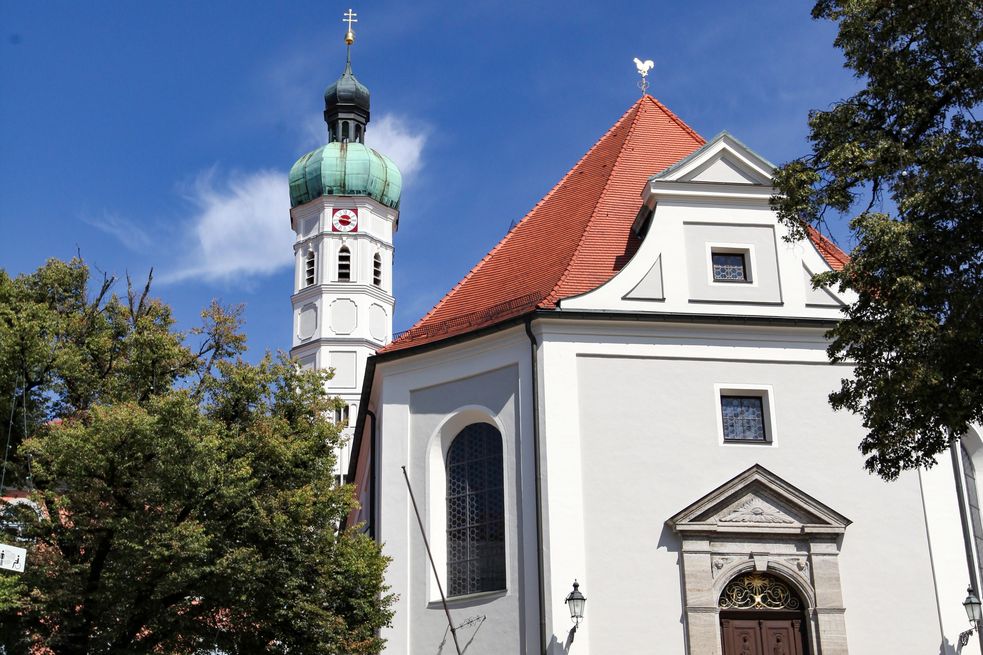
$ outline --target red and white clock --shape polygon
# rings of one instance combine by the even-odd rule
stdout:
[[[337,232],[358,232],[358,211],[356,207],[351,209],[334,209],[332,216],[332,231]]]

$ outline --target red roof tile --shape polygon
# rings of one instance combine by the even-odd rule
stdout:
[[[478,330],[533,310],[554,308],[560,299],[584,293],[608,281],[628,262],[640,244],[631,227],[641,205],[641,194],[650,176],[674,164],[705,144],[705,140],[652,96],[643,96],[613,125],[539,203],[424,317],[379,352],[390,352]],[[846,254],[818,234],[813,240],[833,268],[841,268]]]
[[[841,270],[851,257],[811,225],[805,229],[809,238],[832,269],[837,271]]]

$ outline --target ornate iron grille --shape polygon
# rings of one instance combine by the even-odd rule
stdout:
[[[719,608],[724,609],[761,609],[784,610],[797,610],[801,608],[801,603],[797,596],[788,585],[769,575],[755,572],[739,576],[730,582],[724,589],[719,600]]]
[[[447,515],[448,595],[454,596],[505,589],[504,511],[502,442],[500,432],[489,424],[477,423],[468,426],[455,437],[447,455]]]

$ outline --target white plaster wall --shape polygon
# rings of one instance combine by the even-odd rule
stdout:
[[[367,358],[392,339],[392,318],[395,301],[391,294],[393,238],[399,213],[369,198],[324,196],[291,210],[291,222],[295,232],[295,291],[292,296],[291,355],[297,359],[314,357],[319,368],[329,368],[333,353],[354,353],[353,383],[341,384],[340,378],[328,383],[327,392],[349,405],[353,416],[358,406]],[[332,232],[331,218],[334,207],[357,208],[359,219],[358,231],[351,233]],[[337,334],[332,328],[332,305],[340,300],[354,303],[354,328]],[[308,304],[317,307],[317,325],[312,335],[303,339],[299,332],[300,313]],[[337,282],[337,256],[343,244],[351,250],[352,279],[348,282]],[[345,441],[339,450],[335,475],[347,472],[351,451],[352,428],[343,429]],[[370,330],[370,308],[373,304],[381,306],[385,313],[381,338]],[[310,250],[316,253],[315,283],[307,287],[305,282],[306,255]],[[381,254],[383,266],[383,283],[380,288],[372,284],[373,256],[377,253]]]
[[[545,327],[545,458],[550,541],[547,586],[551,593],[550,627],[558,643],[564,643],[570,624],[561,600],[577,576],[588,599],[587,617],[568,653],[684,652],[678,539],[663,523],[669,516],[757,462],[853,520],[844,537],[840,559],[849,648],[854,653],[939,653],[940,628],[919,485],[914,473],[888,484],[866,473],[856,447],[862,434],[858,419],[848,414],[831,412],[825,398],[849,369],[826,365],[820,331],[763,329],[738,331],[692,326],[574,326],[555,323]],[[780,441],[774,445],[721,445],[717,433],[714,383],[746,383],[772,386]]]
[[[582,295],[562,300],[560,306],[565,309],[592,309],[655,313],[716,314],[837,319],[841,316],[838,308],[807,305],[807,289],[803,276],[803,263],[817,273],[830,268],[810,241],[786,243],[787,228],[777,223],[776,214],[768,207],[767,194],[749,198],[729,198],[712,202],[700,197],[676,197],[660,199],[655,209],[650,228],[636,254],[616,276],[596,289]],[[698,230],[706,242],[725,242],[735,240],[731,231],[774,227],[773,250],[777,258],[778,280],[773,280],[774,268],[762,268],[756,284],[780,288],[780,301],[749,305],[743,285],[720,283],[713,302],[700,302],[707,294],[693,291],[694,284],[706,285],[706,249],[693,244],[693,234]],[[625,298],[639,283],[660,256],[664,296],[664,300],[645,300]],[[702,279],[697,281],[690,279],[698,269]],[[727,303],[727,291],[732,292],[734,302]],[[715,229],[720,233],[719,238],[713,236]]]
[[[385,553],[394,558],[385,578],[399,598],[392,627],[382,632],[387,641],[385,653],[454,653],[454,649],[432,573],[401,470],[406,466],[428,533],[434,524],[431,512],[432,499],[439,490],[430,488],[428,470],[432,448],[442,426],[461,409],[470,415],[484,407],[503,434],[506,493],[507,591],[448,601],[455,626],[475,617],[485,618],[459,631],[459,640],[469,655],[537,652],[539,647],[538,602],[535,514],[534,458],[531,435],[531,381],[530,346],[521,328],[464,345],[447,347],[441,351],[379,364],[375,389],[380,389],[380,510],[378,535]],[[427,535],[436,546],[439,575],[446,576],[442,533]]]

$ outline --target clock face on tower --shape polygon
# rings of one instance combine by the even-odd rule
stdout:
[[[337,232],[358,232],[358,217],[357,208],[352,209],[334,209],[332,217],[332,231]]]

